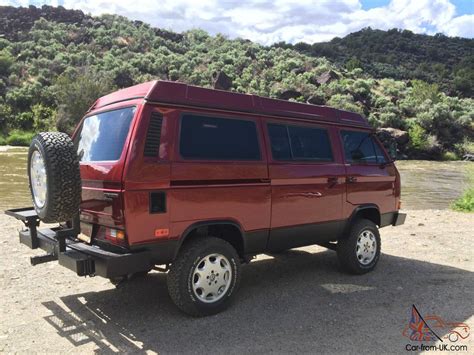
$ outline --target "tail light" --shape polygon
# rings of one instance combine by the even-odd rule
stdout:
[[[125,246],[127,245],[127,243],[125,231],[113,228],[105,227],[100,227],[98,232],[96,238],[100,240],[104,240],[116,245]]]

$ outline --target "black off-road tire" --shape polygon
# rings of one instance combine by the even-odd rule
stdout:
[[[168,291],[171,298],[177,307],[184,312],[195,317],[200,317],[218,313],[229,307],[234,296],[238,289],[241,275],[240,268],[240,259],[236,251],[232,245],[221,239],[213,237],[203,237],[191,240],[183,245],[176,259],[172,264],[168,273],[167,280]],[[228,289],[222,298],[212,303],[205,303],[197,298],[192,287],[192,278],[194,269],[202,258],[213,253],[221,254],[229,260],[232,273],[232,278]]]
[[[43,222],[48,223],[63,222],[71,219],[78,213],[81,200],[81,181],[78,155],[71,139],[67,134],[58,132],[42,132],[35,136],[31,143],[28,154],[28,171],[30,191],[32,192],[34,207],[39,217]],[[46,197],[44,206],[37,206],[33,195],[30,166],[32,154],[38,150],[44,161],[47,179]]]
[[[379,231],[376,225],[372,221],[365,219],[359,219],[353,224],[347,237],[338,241],[337,248],[337,254],[339,262],[343,270],[352,274],[364,274],[374,269],[380,257],[381,245],[381,241]],[[365,265],[361,263],[357,255],[357,244],[359,236],[365,231],[370,231],[375,238],[376,246],[375,256],[371,262]]]

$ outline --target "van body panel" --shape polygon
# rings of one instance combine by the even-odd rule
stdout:
[[[201,110],[191,110],[187,109],[179,114],[175,111],[171,115],[177,124],[175,130],[174,157],[171,166],[171,172],[169,196],[172,203],[170,220],[172,225],[173,237],[179,238],[183,231],[180,227],[181,223],[187,221],[189,225],[197,221],[216,220],[228,220],[235,221],[245,232],[270,228],[271,201],[271,187],[268,178],[268,171],[265,148],[259,119],[251,115],[244,115]],[[179,149],[180,135],[179,121],[184,114],[222,118],[230,120],[242,120],[254,122],[259,142],[260,159],[252,161],[236,160],[232,161],[221,160],[186,159],[181,156]]]
[[[340,223],[335,222],[342,219],[342,208],[345,195],[345,169],[339,154],[339,147],[332,138],[335,133],[333,128],[317,122],[319,124],[300,123],[297,127],[320,128],[327,130],[330,138],[333,161],[329,162],[295,161],[282,161],[274,160],[269,153],[269,175],[272,186],[272,209],[271,228],[268,247],[271,251],[290,248],[298,246],[328,241],[337,237],[340,229]],[[270,120],[266,123],[296,124],[287,120]],[[271,151],[271,140],[266,130],[267,151]],[[296,233],[290,232],[293,227]]]
[[[346,165],[347,175],[356,179],[354,182],[349,182],[346,184],[347,188],[347,202],[353,205],[359,205],[373,203],[379,208],[380,213],[390,212],[394,210],[395,192],[395,176],[392,168],[388,167],[373,166],[367,165],[368,166]]]
[[[134,132],[134,138],[129,147],[129,153],[124,172],[125,203],[124,208],[127,222],[126,229],[128,240],[130,246],[160,242],[168,240],[170,236],[157,234],[157,230],[169,229],[170,211],[171,202],[166,195],[170,185],[171,168],[170,157],[170,149],[172,149],[171,134],[169,134],[174,128],[174,122],[166,117],[161,108],[152,105],[144,104]],[[163,119],[161,127],[161,135],[156,156],[145,156],[144,153],[150,121],[153,114],[159,114]],[[164,200],[165,206],[163,210],[158,212],[152,212],[150,204],[150,196],[154,193],[162,193],[166,196]]]
[[[387,162],[382,164],[378,163],[367,163],[345,162],[346,176],[346,202],[344,208],[344,217],[349,218],[356,206],[371,204],[377,206],[380,214],[395,211],[397,203],[400,197],[400,188],[397,189],[397,180],[400,187],[399,179],[400,178],[397,170],[393,162],[389,162],[388,156],[385,150],[375,135],[371,136],[376,145],[380,148]],[[351,128],[350,131],[370,133],[373,131],[355,128]],[[339,134],[339,141],[342,151],[344,148]],[[343,129],[337,129],[341,132]]]

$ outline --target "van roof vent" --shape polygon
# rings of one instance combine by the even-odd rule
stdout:
[[[163,117],[160,113],[156,112],[152,112],[151,116],[145,142],[144,155],[146,157],[158,157],[160,144],[161,132]]]

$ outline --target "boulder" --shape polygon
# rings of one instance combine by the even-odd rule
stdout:
[[[474,162],[474,154],[468,154],[470,153],[463,155],[463,160],[466,161],[470,161]]]
[[[386,139],[393,139],[397,142],[397,146],[405,146],[409,141],[409,135],[407,131],[399,130],[401,129],[391,128],[381,128],[376,131],[378,136],[382,141],[382,137]]]
[[[314,75],[310,77],[309,80],[310,83],[316,86],[319,86],[320,85],[318,81],[318,77],[320,76],[314,76]]]
[[[228,75],[221,71],[219,72],[214,73],[213,78],[214,83],[213,84],[214,89],[223,90],[230,90],[232,87],[232,80]]]
[[[335,71],[331,70],[326,72],[325,72],[320,75],[316,78],[316,82],[319,84],[326,84],[331,82],[332,81],[339,79],[340,76]]]
[[[183,39],[184,37],[185,36],[179,33],[176,33],[158,28],[153,28],[155,35],[163,38],[167,40],[169,40],[173,42],[181,42]]]
[[[295,99],[303,95],[302,94],[302,93],[298,91],[289,89],[291,90],[282,91],[278,96],[278,98],[284,100]]]
[[[297,75],[298,75],[302,74],[306,72],[306,69],[303,67],[297,67],[299,68],[294,68],[290,71],[293,73]]]
[[[246,56],[252,59],[253,60],[257,59],[256,58],[256,56],[254,52],[251,48],[248,48],[245,53],[245,57]]]
[[[323,97],[319,95],[312,95],[307,99],[307,103],[309,104],[318,105],[325,105],[326,102],[325,101],[324,97]]]

